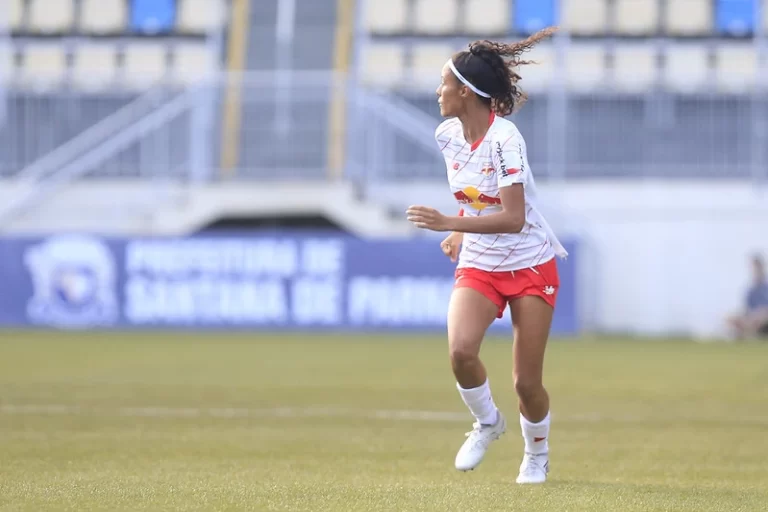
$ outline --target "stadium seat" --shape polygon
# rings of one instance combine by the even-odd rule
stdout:
[[[555,66],[555,53],[551,43],[542,43],[534,48],[525,55],[525,60],[534,61],[534,63],[524,66],[517,70],[522,77],[519,85],[525,92],[534,94],[546,91],[552,82]]]
[[[21,30],[23,24],[24,10],[24,4],[23,0],[9,0],[8,21],[9,28],[13,31],[17,31]]]
[[[716,64],[715,79],[718,91],[730,93],[741,93],[751,91],[756,83],[758,68],[758,56],[753,45],[749,43],[739,44],[726,44],[718,46],[715,52],[715,60]]]
[[[389,86],[402,83],[404,72],[404,53],[401,45],[394,43],[390,44],[384,43],[372,44],[366,46],[360,64],[360,72],[362,82],[367,85],[382,86]]]
[[[23,52],[22,64],[19,76],[21,82],[28,87],[39,89],[55,88],[60,86],[66,74],[66,56],[62,45],[55,43],[38,43],[25,46]]]
[[[124,50],[123,71],[123,82],[129,89],[146,89],[159,82],[164,81],[167,77],[167,48],[165,44],[152,42],[135,42],[126,46]]]
[[[755,28],[755,0],[716,0],[716,25],[717,31],[721,34],[739,36],[744,36],[752,33]],[[768,6],[768,3],[764,3],[763,6]]]
[[[490,35],[503,35],[507,33],[509,29],[510,13],[510,2],[507,0],[467,0],[465,13],[463,30],[467,33]]]
[[[616,0],[615,7],[615,33],[623,35],[649,35],[657,33],[659,26],[659,6],[656,1],[644,0]]]
[[[74,22],[74,5],[72,0],[31,0],[29,4],[29,31],[35,33],[62,33],[72,29]]]
[[[562,0],[561,7],[563,11],[563,27],[570,32],[577,35],[593,35],[605,33],[607,25],[607,16],[608,12],[606,0]]]
[[[132,31],[142,33],[162,33],[171,31],[174,27],[176,18],[176,9],[175,0],[133,0],[130,18],[130,26]]]
[[[571,44],[568,48],[566,60],[566,72],[568,87],[572,90],[582,92],[588,91],[596,89],[606,81],[606,50],[603,44],[598,43],[596,44]]]
[[[210,77],[216,66],[216,62],[210,48],[204,44],[198,44],[190,43],[188,44],[180,44],[175,47],[173,51],[173,61],[171,78],[178,83],[187,84],[193,84]]]
[[[643,43],[637,44],[627,43],[618,45],[614,48],[613,65],[613,84],[615,89],[622,92],[639,93],[649,90],[658,80],[657,52],[653,46]]]
[[[365,4],[366,11],[365,14],[364,26],[367,31],[374,34],[392,34],[404,32],[408,30],[408,5],[407,0],[368,0]]]
[[[525,34],[530,34],[548,26],[555,25],[555,7],[554,0],[515,0],[513,3],[514,9],[513,20],[515,30]]]
[[[690,36],[705,35],[712,32],[712,7],[711,0],[667,0],[666,7],[665,30],[669,35],[678,36]]]
[[[86,91],[99,91],[112,86],[116,79],[116,49],[113,44],[104,43],[100,44],[84,44],[77,47],[74,54],[71,78],[73,86]]]
[[[410,70],[414,84],[420,87],[436,89],[440,81],[441,72],[443,67],[451,56],[456,50],[449,45],[424,43],[413,47],[412,52],[412,62]]]
[[[123,32],[125,30],[127,18],[127,9],[125,0],[81,0],[81,7],[79,24],[80,30],[86,33],[103,34]]]
[[[223,0],[178,0],[178,8],[177,31],[184,33],[204,33],[221,28],[227,18],[226,6]]]
[[[414,31],[421,34],[430,35],[445,35],[455,33],[457,29],[459,17],[458,3],[457,0],[416,0],[414,16]]]
[[[706,46],[697,44],[673,44],[666,49],[663,82],[669,90],[686,93],[699,91],[706,87],[710,79],[709,53]]]

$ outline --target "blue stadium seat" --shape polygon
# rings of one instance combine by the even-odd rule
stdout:
[[[131,30],[138,32],[146,32],[150,33],[165,32],[171,31],[175,27],[176,11],[176,0],[132,0],[131,13]]]
[[[716,29],[719,33],[724,34],[742,36],[747,35],[753,32],[755,27],[755,0],[717,0],[716,5]]]
[[[555,25],[555,9],[554,0],[516,0],[514,3],[514,10],[513,19],[515,30],[522,33],[530,34],[548,26]]]

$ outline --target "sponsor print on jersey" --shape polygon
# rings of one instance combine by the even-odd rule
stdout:
[[[506,164],[505,160],[503,156],[503,150],[501,142],[497,141],[496,144],[496,154],[499,161],[499,169],[502,177],[507,177],[514,174],[518,173],[519,169],[512,168],[508,168]],[[522,147],[519,148],[522,154]]]
[[[465,204],[477,210],[482,210],[491,205],[501,205],[501,199],[498,197],[494,197],[481,193],[476,187],[469,186],[460,191],[455,192],[454,195],[457,200],[460,204]]]

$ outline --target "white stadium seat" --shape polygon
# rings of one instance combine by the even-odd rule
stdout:
[[[72,0],[31,0],[29,7],[29,31],[36,33],[59,33],[67,31],[73,27],[74,21],[74,5]]]
[[[414,85],[424,89],[433,90],[437,89],[440,82],[442,68],[455,51],[450,45],[425,43],[413,47],[412,52],[412,63],[410,71]]]
[[[618,91],[635,93],[644,92],[651,88],[657,82],[659,71],[657,61],[657,51],[653,46],[641,43],[637,44],[627,43],[618,45],[614,48],[613,69],[613,85]]]
[[[667,0],[666,5],[665,31],[670,35],[679,36],[704,35],[711,32],[713,23],[711,0]]]
[[[710,80],[709,53],[706,46],[697,44],[673,44],[666,49],[664,71],[664,84],[671,90],[686,93],[699,91],[706,87]]]
[[[164,43],[144,42],[135,42],[126,46],[124,50],[122,81],[128,88],[137,89],[146,89],[159,82],[163,82],[167,77],[167,47]]]
[[[659,4],[654,0],[616,0],[615,7],[615,32],[624,35],[647,35],[656,33],[659,27]]]
[[[177,31],[184,33],[203,33],[219,29],[226,22],[227,16],[227,9],[224,0],[179,0],[177,8]]]
[[[360,72],[363,82],[368,85],[389,86],[402,83],[404,72],[404,53],[401,45],[394,43],[390,44],[384,43],[366,45],[360,64],[361,64]]]
[[[574,34],[581,35],[595,35],[605,33],[607,28],[608,12],[607,0],[562,0],[561,7],[563,14],[563,27],[568,31]]]
[[[567,82],[570,89],[576,91],[584,92],[593,90],[598,88],[606,82],[606,52],[604,44],[588,44],[571,44],[568,48],[566,63]]]
[[[216,68],[216,61],[213,54],[206,44],[199,44],[190,43],[186,44],[180,44],[175,47],[173,51],[172,79],[180,83],[191,84],[204,80],[210,77]]]
[[[407,0],[368,0],[365,4],[365,12],[364,25],[367,32],[379,34],[389,34],[405,32],[408,28],[408,5]]]
[[[508,29],[510,21],[510,0],[466,0],[466,11],[464,17],[464,24],[463,28],[464,32],[469,33],[492,35],[502,35],[506,33]]]
[[[458,27],[459,15],[458,3],[457,0],[415,0],[414,25],[414,29],[417,33],[429,35],[445,35],[454,33]]]
[[[66,54],[61,44],[53,43],[42,43],[25,45],[20,73],[20,79],[26,86],[38,89],[43,89],[59,87],[65,78],[66,70]]]
[[[718,91],[732,93],[741,93],[751,91],[756,82],[758,67],[758,56],[753,45],[749,43],[740,43],[736,44],[725,44],[718,47],[715,53],[716,68],[715,81]]]
[[[122,32],[125,28],[127,24],[127,2],[124,0],[82,0],[79,25],[82,32],[101,34]]]
[[[99,91],[113,86],[116,79],[116,50],[115,45],[108,43],[100,44],[84,44],[77,47],[74,54],[71,78],[72,84],[76,87],[88,91]]]

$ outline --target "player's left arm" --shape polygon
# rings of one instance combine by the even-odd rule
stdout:
[[[420,228],[436,231],[451,231],[465,233],[490,234],[505,233],[520,233],[525,225],[525,207],[524,186],[526,175],[523,163],[523,144],[519,137],[512,136],[505,140],[492,140],[493,154],[493,164],[496,171],[502,210],[493,214],[478,216],[446,216],[432,208],[421,206],[412,206],[407,209],[408,219]]]

